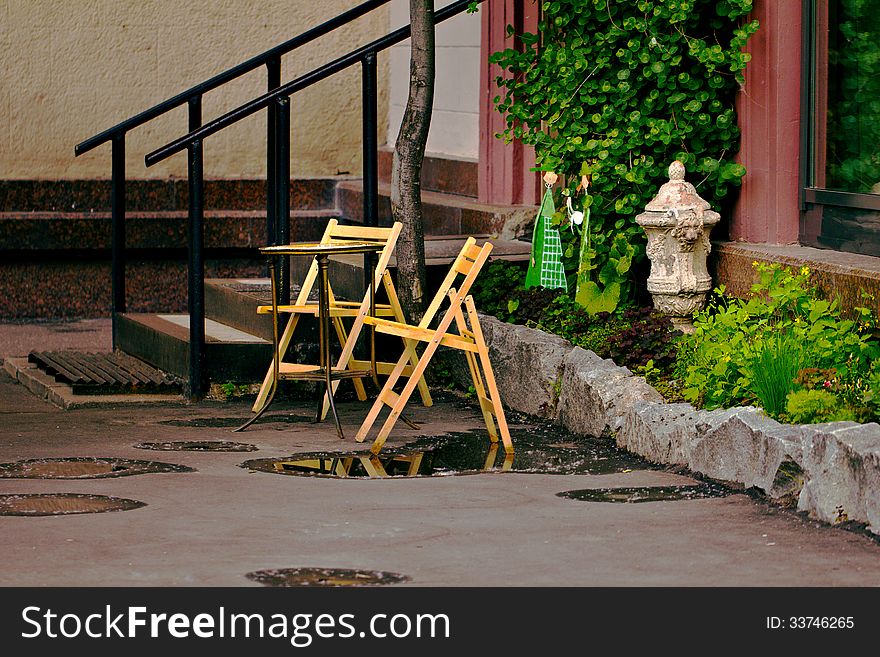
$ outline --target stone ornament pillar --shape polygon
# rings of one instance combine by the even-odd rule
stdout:
[[[655,308],[670,317],[674,326],[685,333],[693,333],[692,315],[705,306],[707,294],[712,288],[712,281],[707,269],[707,257],[711,249],[709,234],[713,226],[718,223],[721,215],[709,209],[710,205],[698,195],[693,185],[685,181],[685,166],[679,161],[674,161],[669,168],[669,182],[663,184],[655,197],[636,218],[637,223],[645,230],[648,240],[646,252],[651,263],[650,275],[646,287],[653,297]]]

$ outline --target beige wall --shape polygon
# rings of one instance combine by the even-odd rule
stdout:
[[[435,75],[435,91],[431,123],[426,150],[430,153],[477,159],[479,155],[479,112],[481,56],[480,50],[481,30],[481,18],[479,14],[463,13],[437,25],[435,36],[436,66]],[[388,123],[388,137],[392,147],[397,136],[408,99],[410,44],[409,40],[390,48],[390,81]],[[407,0],[391,0],[389,20],[392,30],[409,23],[409,9]],[[452,0],[435,0],[435,8],[442,8]]]
[[[74,159],[73,145],[215,74],[288,39],[359,3],[355,0],[29,0],[0,0],[0,179],[107,178],[110,172],[110,144]],[[292,104],[292,175],[360,174],[360,66],[354,67],[295,95]],[[208,177],[265,177],[265,112],[261,112],[205,141],[205,166]],[[385,7],[283,58],[282,75],[284,82],[384,34],[388,26],[388,11]],[[186,175],[185,153],[147,170],[142,156],[187,131],[185,106],[130,133],[127,144],[127,173],[129,178],[160,178]],[[206,121],[265,91],[265,69],[260,69],[204,97],[203,116]],[[388,55],[380,55],[379,144],[387,138]]]

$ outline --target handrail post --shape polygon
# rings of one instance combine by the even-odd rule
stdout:
[[[188,288],[189,338],[189,377],[186,394],[191,401],[199,400],[204,391],[205,304],[204,299],[204,255],[203,251],[204,233],[204,191],[203,142],[199,140],[192,143],[188,149]],[[201,122],[201,97],[196,97],[189,102],[189,125],[197,127]]]
[[[276,222],[276,235],[279,244],[287,244],[290,240],[290,97],[281,97],[273,104],[276,108],[276,136],[277,140],[275,148],[276,160],[276,191],[275,196]],[[277,273],[280,304],[285,305],[290,303],[290,256],[281,256]]]
[[[377,102],[377,59],[375,51],[370,51],[362,58],[362,115],[363,177],[363,215],[364,227],[378,227],[378,148],[377,125],[378,121]],[[372,285],[370,278],[370,262],[371,254],[365,254],[364,261],[365,288]]]
[[[125,268],[126,264],[125,241],[126,228],[125,223],[126,189],[125,168],[125,135],[123,131],[114,135],[112,139],[110,204],[111,202],[111,300],[112,348],[116,348],[117,342],[118,314],[126,312],[126,285]]]
[[[267,111],[267,168],[266,201],[267,213],[266,217],[267,243],[271,245],[278,245],[276,230],[276,196],[277,178],[275,149],[276,145],[276,105],[273,103],[268,106]],[[273,58],[266,63],[267,71],[267,91],[271,92],[281,85],[281,63],[280,58]]]

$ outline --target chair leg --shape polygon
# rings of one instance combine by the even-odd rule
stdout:
[[[335,317],[333,321],[340,344],[344,347],[347,343],[348,337],[346,330],[341,318]],[[357,396],[360,401],[366,401],[367,397],[363,382],[357,378],[352,379]],[[345,364],[348,367],[353,368],[352,362],[354,359],[350,353]],[[340,381],[334,381],[333,390],[335,392]],[[327,403],[325,400],[325,408],[323,413],[326,414]],[[342,362],[336,366],[343,366]],[[343,361],[343,357],[339,360]]]
[[[404,352],[387,378],[384,386],[379,393],[377,398],[372,406],[355,437],[356,442],[363,442],[366,438],[382,409],[385,405],[394,406],[386,400],[396,398],[393,392],[394,387],[415,352],[415,341],[410,341],[411,343],[405,347]],[[409,381],[413,381],[412,376]]]
[[[483,377],[488,394],[487,401],[491,407],[496,420],[506,452],[513,452],[513,446],[497,387],[489,356],[488,348],[483,335],[474,303],[471,296],[465,298],[465,303],[478,351],[479,359],[483,372]]]
[[[273,357],[268,370],[252,408],[252,412],[259,413],[268,405],[267,400],[272,389],[274,375],[273,374],[275,365]],[[294,314],[290,318],[279,342],[279,362],[283,361],[299,319],[299,315]]]
[[[372,445],[371,452],[378,454],[396,423],[412,393],[416,388],[420,379],[424,374],[428,364],[439,346],[439,342],[431,341],[427,346],[403,389],[396,399],[389,414]],[[388,381],[383,391],[392,389],[393,383],[389,388]],[[399,361],[398,365],[402,371],[404,363]],[[404,356],[408,356],[406,349]]]
[[[484,419],[490,439],[491,443],[497,443],[499,437],[493,418],[493,407],[486,393],[479,367],[476,354],[466,351],[464,352],[473,384]],[[455,321],[460,334],[466,337],[473,337],[473,333],[467,329],[467,325],[460,307],[455,309]]]
[[[353,369],[357,368],[357,362],[353,355],[355,344],[364,326],[364,320],[367,310],[362,306],[355,318],[350,331],[347,334],[341,318],[334,318],[334,323],[342,349],[341,353],[336,365],[337,368],[346,367]],[[356,377],[353,382],[359,400],[366,401],[367,397],[363,382]],[[322,421],[329,410],[329,397],[325,392],[321,414]],[[335,395],[340,380],[332,382],[332,389]]]
[[[390,275],[386,269],[383,275],[383,282],[386,292],[394,317],[395,321],[405,324],[407,323]],[[427,382],[425,381],[424,377],[420,377],[418,381],[418,387],[423,405],[427,407],[432,406],[432,399]],[[418,358],[414,349],[413,349],[410,362],[414,369],[418,362]],[[406,339],[403,344],[406,346]]]

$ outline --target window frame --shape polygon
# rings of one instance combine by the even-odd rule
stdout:
[[[819,3],[828,0],[803,0],[802,41],[801,132],[800,201],[802,213],[802,226],[801,233],[804,234],[803,215],[810,210],[811,205],[828,205],[840,207],[880,211],[880,195],[832,190],[818,184],[817,132],[821,125],[819,121],[820,103],[820,96],[826,84],[819,74],[819,56],[820,40],[819,29],[820,10]]]

